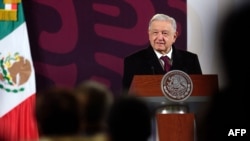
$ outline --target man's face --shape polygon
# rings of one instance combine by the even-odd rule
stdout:
[[[172,26],[170,22],[166,21],[153,21],[151,24],[151,26],[148,32],[149,36],[150,43],[153,48],[157,51],[163,54],[165,54],[169,52],[172,45],[175,41],[177,37],[177,31],[175,32],[173,27]]]

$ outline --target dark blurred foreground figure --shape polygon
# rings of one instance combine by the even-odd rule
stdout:
[[[87,138],[95,140],[99,139],[99,141],[101,140],[105,140],[106,132],[107,129],[106,120],[108,112],[113,101],[113,95],[111,91],[108,87],[101,83],[93,80],[86,80],[79,84],[75,89],[75,93],[77,97],[80,104],[80,113],[81,123],[80,134]]]
[[[224,18],[220,24],[219,28],[217,29],[218,33],[217,42],[220,48],[224,63],[225,68],[228,78],[228,83],[227,87],[212,96],[211,100],[207,108],[204,116],[202,121],[198,122],[197,131],[198,140],[202,141],[231,140],[240,141],[248,139],[250,128],[249,130],[247,121],[249,113],[249,109],[247,108],[249,104],[247,96],[249,94],[250,88],[249,86],[250,82],[249,52],[246,50],[249,50],[249,43],[250,23],[249,17],[250,15],[250,6],[249,2],[229,12]],[[245,128],[246,133],[242,135],[240,134]],[[238,134],[236,131],[238,128]]]
[[[151,123],[152,115],[146,102],[141,99],[138,98],[131,95],[126,95],[128,96],[123,96],[116,100],[112,106],[110,112],[108,119],[108,125],[109,129],[108,131],[110,139],[110,141],[148,141],[151,135]]]
[[[70,137],[76,137],[79,131],[79,127],[80,123],[79,118],[78,102],[73,92],[74,91],[70,89],[54,87],[40,92],[37,95],[36,107],[36,111],[35,113],[38,123],[39,131],[41,139],[42,141],[42,139],[47,140],[45,139],[55,140],[64,139]]]

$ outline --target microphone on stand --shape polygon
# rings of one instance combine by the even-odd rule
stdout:
[[[154,66],[151,66],[152,73],[155,74],[155,71]]]

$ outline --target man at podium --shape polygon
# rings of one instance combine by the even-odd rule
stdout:
[[[124,69],[122,82],[123,84],[123,90],[127,91],[131,84],[134,75],[140,75],[164,74],[171,70],[181,70],[189,74],[202,74],[201,66],[198,59],[198,55],[191,52],[185,51],[175,48],[174,44],[178,36],[176,20],[174,18],[164,14],[155,14],[149,22],[148,32],[150,44],[147,48],[143,49],[132,54],[124,58]],[[167,58],[166,61],[161,57]]]

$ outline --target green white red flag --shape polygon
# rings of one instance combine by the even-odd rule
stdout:
[[[36,89],[35,82],[35,74],[30,49],[29,41],[28,36],[27,27],[24,14],[23,7],[21,0],[0,0],[0,138],[12,141],[17,140],[38,140],[38,133],[37,124],[34,116],[35,100]]]

